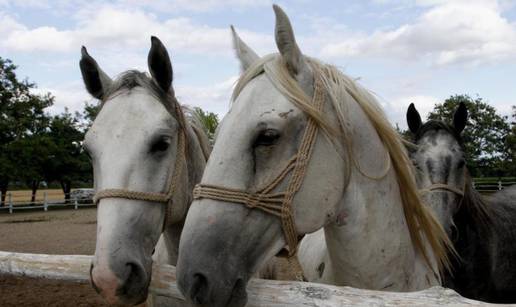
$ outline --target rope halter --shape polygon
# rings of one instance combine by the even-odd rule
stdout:
[[[165,216],[163,228],[172,223],[172,216],[173,198],[177,188],[183,168],[186,166],[186,142],[185,121],[183,113],[178,103],[177,102],[175,108],[179,125],[178,133],[177,154],[174,164],[174,169],[169,170],[169,175],[167,181],[168,190],[164,193],[136,191],[127,189],[118,188],[106,189],[96,192],[93,200],[97,206],[101,199],[111,198],[116,198],[132,200],[136,200],[166,204]]]
[[[465,193],[466,187],[467,182],[464,179],[464,184],[462,190],[454,187],[450,185],[441,183],[436,183],[429,186],[423,189],[421,189],[418,191],[422,194],[428,193],[436,191],[447,192],[451,192],[463,198]],[[466,177],[466,173],[467,171],[465,167],[464,172],[464,177]]]
[[[282,228],[288,248],[288,254],[290,258],[295,255],[297,250],[298,238],[294,218],[292,206],[293,199],[295,195],[299,190],[303,182],[313,149],[315,143],[318,127],[314,119],[308,117],[307,123],[301,143],[297,153],[291,158],[276,178],[272,180],[261,189],[253,192],[209,184],[197,184],[194,190],[193,195],[194,199],[209,199],[243,205],[250,209],[257,209],[280,218],[282,223]],[[326,97],[322,80],[316,75],[314,78],[314,93],[312,101],[313,106],[319,111],[321,111]],[[291,174],[286,190],[281,192],[272,192],[289,174]]]
[[[451,192],[456,194],[463,198],[464,194],[464,191],[451,186],[447,184],[446,184],[436,183],[438,184],[433,184],[426,188],[420,190],[420,193],[427,193],[435,191],[442,191]]]

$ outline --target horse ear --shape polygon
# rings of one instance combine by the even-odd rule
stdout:
[[[236,52],[236,54],[241,64],[241,70],[244,71],[260,58],[248,45],[243,42],[234,29],[233,25],[230,26],[233,40],[233,46]]]
[[[292,75],[296,75],[302,71],[304,65],[306,65],[303,59],[303,56],[296,42],[292,27],[288,17],[284,11],[279,6],[274,4],[273,7],[276,16],[275,35],[276,43],[279,51],[286,63],[287,67]]]
[[[151,48],[148,55],[148,64],[149,70],[154,80],[160,87],[160,88],[166,92],[168,92],[171,86],[173,77],[172,65],[170,59],[169,55],[165,47],[159,39],[155,36],[151,36]]]
[[[457,133],[461,133],[467,124],[468,114],[467,108],[464,102],[461,102],[458,107],[454,114],[453,124],[455,129]]]
[[[97,63],[88,53],[86,47],[82,46],[81,51],[80,69],[87,91],[94,97],[98,99],[103,99],[106,91],[111,85],[112,81],[107,74],[102,71]]]
[[[411,103],[408,108],[406,115],[408,125],[411,132],[415,134],[419,130],[422,125],[422,121],[419,113],[416,108],[415,109],[414,103]]]

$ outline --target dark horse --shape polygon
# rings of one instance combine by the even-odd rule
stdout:
[[[466,167],[463,143],[461,133],[467,122],[468,111],[465,105],[461,103],[455,113],[452,125],[439,121],[431,120],[423,124],[420,115],[412,103],[407,110],[407,118],[409,129],[413,133],[415,146],[411,151],[411,156],[417,171],[417,181],[423,195],[424,201],[432,208],[453,242],[459,257],[453,257],[451,270],[444,275],[443,285],[455,290],[463,296],[473,299],[495,303],[516,303],[516,187],[511,187],[487,197],[475,190],[472,179]]]

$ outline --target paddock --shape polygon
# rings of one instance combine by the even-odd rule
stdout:
[[[12,215],[0,215],[0,251],[0,273],[2,306],[108,306],[99,295],[94,292],[88,281],[90,256],[79,256],[93,254],[95,245],[96,221],[96,209],[92,208],[75,210],[23,212]],[[489,306],[491,305],[464,299],[453,291],[437,287],[422,292],[406,293],[397,293],[362,290],[346,287],[338,287],[309,283],[260,280],[251,280],[249,287],[249,306],[355,306],[359,305],[394,306],[413,306],[444,305],[465,306]],[[175,269],[170,266],[155,266],[151,287],[151,291],[159,294],[178,298],[182,297],[175,285]],[[74,256],[62,256],[67,253]]]
[[[32,211],[17,211],[13,214],[0,214],[0,251],[51,254],[93,254],[95,246],[96,226],[96,208],[82,208],[78,210],[51,210],[46,213],[42,210]],[[38,279],[0,275],[0,306],[108,306],[104,301],[92,288],[89,284],[64,282],[57,280]]]

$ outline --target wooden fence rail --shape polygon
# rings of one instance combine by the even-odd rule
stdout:
[[[462,297],[452,290],[439,287],[435,287],[422,291],[405,293],[376,291],[301,282],[252,279],[248,286],[248,302],[247,307],[297,307],[320,306],[324,307],[347,306],[446,306],[499,306],[471,300]],[[73,282],[89,282],[89,271],[91,256],[77,255],[49,255],[0,252],[0,274],[4,274],[37,278],[55,279]],[[167,265],[155,265],[153,269],[152,281],[150,287],[150,291],[155,294],[181,300],[185,300],[177,287],[174,267]]]

